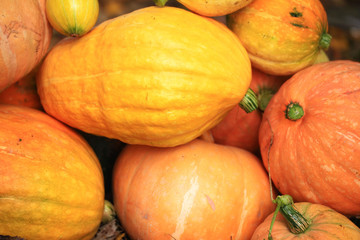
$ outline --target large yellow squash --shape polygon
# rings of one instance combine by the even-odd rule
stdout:
[[[117,139],[130,144],[139,144],[164,147],[178,145],[188,142],[214,126],[223,118],[226,113],[242,100],[250,84],[251,76],[250,60],[238,37],[223,24],[209,18],[200,16],[183,9],[172,7],[159,7],[151,6],[104,22],[79,39],[70,38],[64,39],[53,48],[45,59],[37,78],[38,90],[44,109],[51,115],[73,127],[89,133]]]

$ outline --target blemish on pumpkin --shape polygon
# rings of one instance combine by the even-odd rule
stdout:
[[[296,27],[304,28],[308,28],[308,27],[298,23],[289,23],[292,25]]]
[[[207,200],[213,211],[217,210],[216,209],[214,201],[208,196],[209,195],[204,194]]]
[[[292,12],[288,13],[291,15],[289,16],[296,17],[302,17],[302,13],[298,11],[297,11],[296,7],[294,7]]]

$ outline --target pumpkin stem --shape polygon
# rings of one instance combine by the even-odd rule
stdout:
[[[294,121],[295,121],[303,117],[304,113],[304,111],[302,107],[299,103],[295,102],[291,102],[287,107],[285,111],[285,115],[287,119]]]
[[[160,7],[164,7],[166,5],[167,1],[168,0],[154,0],[155,4]]]
[[[323,33],[320,39],[319,45],[320,47],[321,48],[325,50],[327,50],[329,48],[331,41],[332,37],[331,35],[327,33]]]
[[[245,95],[239,104],[240,107],[245,110],[246,113],[249,113],[257,109],[258,107],[258,100],[256,95],[253,90],[249,88],[246,93]]]
[[[273,202],[278,205],[277,206],[273,216],[269,231],[268,240],[272,240],[271,231],[272,233],[272,228],[278,213],[280,211],[281,213],[287,221],[288,226],[290,230],[293,234],[297,234],[304,233],[309,227],[311,223],[310,221],[306,219],[303,215],[296,210],[293,205],[294,203],[292,197],[289,195],[279,195]]]
[[[275,93],[275,91],[269,88],[260,88],[257,95],[259,105],[258,108],[262,111],[264,111],[269,102]]]

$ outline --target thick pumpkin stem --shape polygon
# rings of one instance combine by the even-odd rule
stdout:
[[[253,90],[249,88],[246,93],[245,95],[239,104],[240,107],[246,111],[246,113],[249,113],[257,109],[258,107],[258,100],[256,95]]]
[[[275,93],[275,91],[269,88],[262,88],[260,89],[259,89],[257,97],[258,99],[258,104],[259,104],[258,108],[262,111],[264,111],[269,102]]]
[[[295,121],[303,117],[304,113],[304,111],[301,105],[298,103],[291,102],[287,107],[285,113],[286,118],[290,120]]]
[[[332,37],[331,35],[327,33],[323,33],[323,35],[321,36],[319,44],[320,48],[321,48],[325,50],[327,50],[329,48],[331,41]]]
[[[160,7],[164,7],[166,5],[167,1],[168,0],[154,0],[155,4]]]
[[[304,233],[309,227],[311,223],[310,221],[306,219],[303,215],[296,210],[293,205],[294,203],[292,197],[289,195],[279,195],[274,201],[274,203],[278,205],[274,213],[270,227],[268,238],[268,240],[272,240],[272,236],[271,234],[273,225],[275,221],[278,212],[280,211],[281,213],[287,221],[288,226],[290,230],[293,234],[297,234]]]

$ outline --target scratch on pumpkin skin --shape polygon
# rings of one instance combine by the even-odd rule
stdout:
[[[185,229],[186,219],[190,213],[195,200],[196,195],[199,189],[198,176],[191,178],[191,185],[189,190],[185,193],[180,214],[178,217],[176,222],[177,222],[175,231],[171,236],[175,239],[179,240]]]
[[[269,125],[271,133],[269,146],[267,154],[268,168],[269,179],[270,187],[271,200],[273,201],[274,200],[272,188],[272,183],[270,169],[270,150],[273,144],[274,137],[274,133],[272,129],[271,125],[268,118],[266,119]]]
[[[17,59],[16,54],[12,52],[9,40],[8,41],[7,33],[2,31],[1,27],[0,30],[0,47],[1,45],[0,51],[1,55],[5,65],[6,65],[6,69],[8,69],[7,73],[8,77],[7,75],[8,82],[11,82],[15,77],[15,75],[17,67]]]

